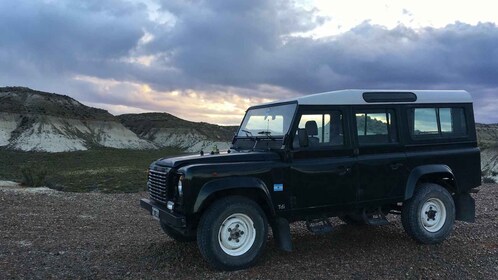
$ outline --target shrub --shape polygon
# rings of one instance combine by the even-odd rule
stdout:
[[[24,166],[20,169],[22,176],[22,185],[29,187],[40,187],[45,185],[46,183],[47,170],[45,168],[41,167],[35,167],[28,165],[30,166]]]

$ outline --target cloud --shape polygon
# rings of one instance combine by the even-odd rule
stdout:
[[[468,89],[476,100],[477,121],[498,122],[498,116],[492,115],[498,81],[498,27],[491,23],[468,24],[457,22],[438,29],[429,27],[414,29],[401,25],[390,29],[366,21],[355,27],[338,35],[322,38],[311,38],[302,35],[322,25],[327,20],[314,9],[305,8],[297,2],[283,1],[208,1],[201,0],[87,1],[0,1],[0,85],[21,85],[43,90],[68,94],[90,104],[100,104],[115,113],[127,111],[167,111],[192,120],[207,120],[220,123],[237,123],[247,106],[264,101],[344,88]]]
[[[256,104],[269,102],[273,99],[257,97],[254,93],[259,91],[278,92],[280,96],[289,96],[293,95],[284,89],[263,85],[257,89],[251,90],[240,88],[229,88],[225,87],[218,89],[213,88],[209,91],[180,90],[168,91],[161,91],[155,90],[146,85],[130,82],[122,82],[85,76],[78,76],[74,78],[85,87],[85,95],[75,96],[85,104],[106,109],[115,114],[122,114],[128,112],[142,112],[165,111],[183,118],[207,122],[238,125],[247,107]]]

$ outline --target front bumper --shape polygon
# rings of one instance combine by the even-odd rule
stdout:
[[[164,206],[160,205],[153,201],[149,199],[140,199],[140,206],[148,211],[152,216],[152,209],[154,208],[158,210],[159,214],[159,218],[160,222],[165,223],[165,224],[175,228],[186,228],[186,220],[185,216],[172,212]]]

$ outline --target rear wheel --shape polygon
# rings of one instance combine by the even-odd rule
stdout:
[[[402,215],[402,223],[407,234],[417,241],[424,244],[431,244],[440,243],[448,237],[452,230],[455,218],[455,208],[453,199],[451,195],[446,189],[439,185],[431,183],[425,183],[417,188],[412,198],[408,200],[403,204]]]
[[[249,199],[239,196],[230,196],[221,199],[213,203],[202,216],[197,231],[197,240],[200,251],[203,256],[210,265],[216,269],[223,270],[236,270],[246,268],[253,265],[261,254],[266,244],[268,232],[268,224],[264,213],[257,203]]]
[[[192,242],[196,240],[196,236],[187,236],[183,235],[170,227],[167,225],[161,222],[160,224],[163,231],[165,233],[171,238],[176,241],[181,242]]]

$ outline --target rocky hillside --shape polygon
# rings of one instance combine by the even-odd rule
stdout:
[[[225,150],[229,148],[231,140],[236,130],[236,127],[230,126],[220,126],[203,122],[192,122],[181,119],[167,113],[146,113],[142,114],[127,114],[118,116],[122,123],[141,138],[152,142],[159,147],[178,147],[190,152],[197,152],[201,150],[207,151],[211,151],[215,145],[221,150]]]
[[[154,144],[139,138],[132,132],[121,124],[117,118],[104,110],[86,106],[67,96],[37,91],[21,87],[5,87],[0,89],[0,145],[9,149],[28,151],[38,151],[57,152],[83,150],[99,146],[117,148],[140,149],[148,149],[157,148]]]
[[[166,113],[131,114],[123,115],[117,117],[104,110],[86,106],[68,96],[38,91],[23,87],[2,87],[0,91],[0,147],[16,150],[58,152],[84,150],[96,147],[107,147],[125,149],[153,149],[163,147],[176,147],[191,152],[197,152],[201,150],[210,151],[215,145],[221,150],[227,150],[236,128],[215,125],[202,122],[198,123],[183,120]]]
[[[476,129],[478,138],[479,146],[483,149],[495,147],[498,147],[498,124],[476,124]]]
[[[476,127],[478,138],[479,145],[481,149],[481,167],[483,176],[496,182],[498,182],[498,124],[477,124]]]
[[[498,147],[494,147],[496,148],[488,148],[481,151],[481,168],[483,176],[483,177],[492,179],[494,182],[498,182]]]
[[[112,121],[116,120],[114,116],[105,110],[86,106],[77,101],[69,96],[33,90],[25,87],[0,87],[0,112],[6,113],[23,114],[44,115],[68,118],[71,119]]]

